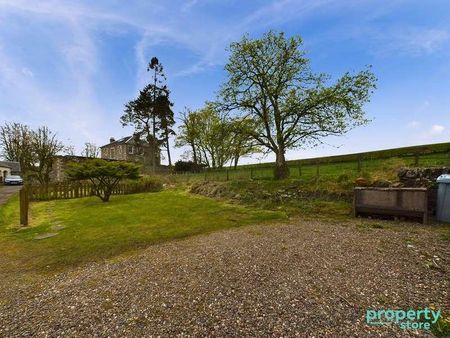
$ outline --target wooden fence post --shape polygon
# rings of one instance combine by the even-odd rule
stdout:
[[[29,202],[28,189],[24,186],[20,191],[20,224],[26,226],[28,225],[28,216]]]
[[[359,155],[357,161],[357,171],[360,172],[361,172],[362,166],[362,160],[361,155]]]
[[[316,167],[316,177],[319,178],[320,174],[320,163],[318,160]]]
[[[250,170],[250,178],[253,179],[254,175],[253,171],[253,167],[251,167]]]
[[[414,156],[415,160],[415,161],[414,165],[417,166],[419,165],[419,154],[417,151]]]
[[[226,169],[226,181],[229,181],[229,171],[230,170]]]
[[[300,178],[302,175],[302,170],[300,162],[298,165],[298,174]]]

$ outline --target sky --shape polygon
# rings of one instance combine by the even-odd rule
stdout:
[[[17,121],[34,127],[45,125],[55,131],[62,142],[75,146],[78,155],[87,141],[100,145],[107,144],[110,137],[118,138],[132,133],[132,128],[123,128],[119,120],[126,102],[136,97],[139,89],[151,80],[145,65],[156,55],[164,66],[176,115],[186,107],[198,110],[206,100],[214,100],[221,83],[227,78],[224,68],[228,58],[227,46],[247,33],[254,39],[271,29],[285,32],[287,36],[301,35],[314,72],[326,72],[336,79],[347,71],[358,72],[370,64],[378,79],[377,88],[365,109],[372,123],[354,130],[344,136],[326,138],[323,145],[314,148],[290,150],[286,155],[287,159],[294,159],[450,141],[450,1],[396,0],[284,0],[276,1],[200,0],[178,1],[157,0],[38,1],[0,0],[0,122]],[[244,159],[245,163],[273,161],[273,155],[256,157]],[[179,159],[186,149],[173,149],[175,159]]]

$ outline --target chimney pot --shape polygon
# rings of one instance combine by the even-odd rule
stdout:
[[[115,138],[113,137],[110,138],[110,143],[111,143],[115,142]]]

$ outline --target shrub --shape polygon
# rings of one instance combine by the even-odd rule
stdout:
[[[174,168],[176,172],[197,172],[201,171],[202,167],[202,166],[191,161],[186,161],[178,160],[175,164]]]
[[[68,164],[68,168],[65,173],[70,180],[89,180],[93,184],[94,190],[94,195],[99,197],[104,202],[108,202],[113,191],[122,179],[135,179],[139,177],[139,165],[124,162],[108,161],[101,159],[91,159],[79,163],[73,162]]]
[[[340,183],[345,183],[349,181],[350,179],[350,177],[348,173],[344,173],[340,174],[337,178],[337,182]]]
[[[160,191],[163,189],[164,185],[162,178],[157,176],[145,176],[140,179],[140,181],[141,183],[147,186],[148,190],[146,191],[156,192]]]

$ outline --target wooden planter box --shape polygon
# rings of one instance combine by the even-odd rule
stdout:
[[[428,190],[425,188],[385,188],[363,187],[356,187],[354,190],[354,203],[353,208],[355,217],[361,215],[376,215],[399,216],[421,218],[425,225],[428,219]]]

